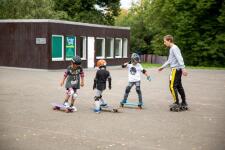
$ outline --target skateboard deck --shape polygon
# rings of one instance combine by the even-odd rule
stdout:
[[[119,112],[118,109],[120,109],[112,106],[106,105],[108,106],[100,106],[100,110],[103,111],[113,112],[114,113]]]
[[[136,107],[140,109],[142,109],[142,107],[143,105],[139,107],[138,105],[140,104],[137,102],[131,102],[127,101],[126,103],[122,103],[121,106],[122,107],[128,107],[126,106],[131,107]]]
[[[73,109],[70,107],[65,107],[63,104],[59,103],[52,103],[53,109],[54,110],[58,110],[66,112],[66,113],[73,112]]]

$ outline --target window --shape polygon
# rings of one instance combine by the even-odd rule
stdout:
[[[127,38],[124,38],[123,41],[123,57],[126,58],[127,58],[127,54],[128,46],[128,42]]]
[[[115,41],[115,57],[117,58],[121,58],[122,56],[122,39],[120,38],[116,38]]]
[[[96,38],[96,50],[95,48],[96,52],[96,58],[104,58],[105,54],[105,39],[103,38]]]
[[[105,41],[106,46],[106,50],[105,48],[106,53],[106,57],[109,58],[113,58],[113,54],[114,44],[114,39],[112,38],[106,38],[106,43]]]
[[[66,60],[71,60],[76,54],[76,37],[72,36],[66,36]]]
[[[81,59],[86,59],[86,51],[87,41],[85,36],[81,36],[80,39],[81,39],[79,52]]]
[[[51,39],[52,44],[51,42],[52,50],[52,61],[62,61],[64,58],[64,37],[61,35],[52,35],[52,41]]]

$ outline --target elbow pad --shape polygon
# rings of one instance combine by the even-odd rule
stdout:
[[[143,75],[144,74],[147,72],[144,68],[142,71]]]
[[[122,68],[124,68],[128,65],[124,65],[123,63]]]

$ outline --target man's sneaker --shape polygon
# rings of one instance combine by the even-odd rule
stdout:
[[[74,106],[71,106],[72,109],[74,109],[72,110],[76,112],[77,110],[78,109]]]
[[[186,102],[182,103],[181,102],[180,108],[181,106],[181,110],[188,110],[188,106]]]
[[[178,112],[180,109],[180,104],[176,103],[174,103],[169,106],[170,107],[170,111],[173,111]]]
[[[182,101],[181,106],[187,106],[189,105],[185,102],[183,102]]]
[[[66,108],[70,107],[69,103],[68,102],[64,102],[63,104]]]

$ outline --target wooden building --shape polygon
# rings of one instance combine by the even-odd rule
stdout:
[[[130,27],[121,27],[101,25],[66,21],[43,19],[20,19],[18,20],[0,20],[0,66],[6,66],[30,68],[53,69],[62,69],[69,65],[71,59],[74,55],[78,55],[82,57],[82,66],[85,68],[93,68],[98,59],[104,59],[107,61],[107,65],[121,65],[123,62],[128,61],[130,46]]]

